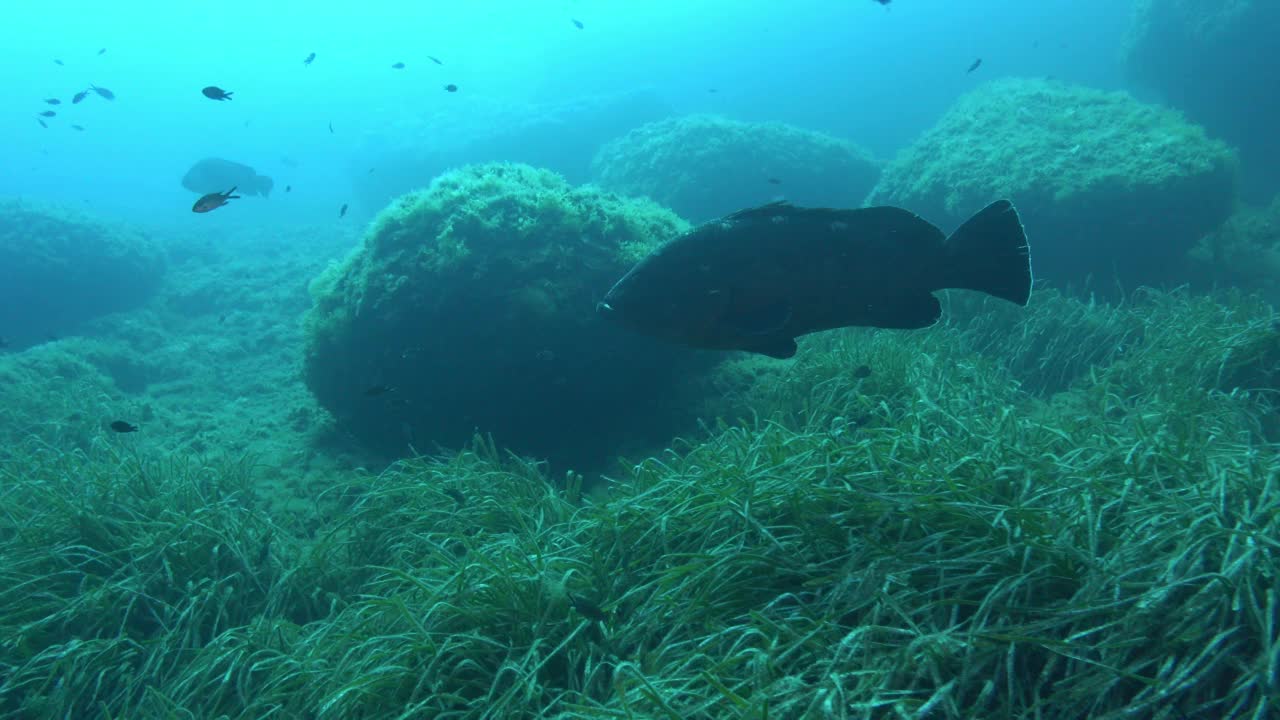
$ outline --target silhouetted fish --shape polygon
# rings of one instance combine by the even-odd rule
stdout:
[[[203,194],[214,192],[223,187],[235,186],[247,194],[268,197],[274,185],[272,178],[257,173],[255,169],[243,164],[219,158],[205,158],[194,164],[182,178],[181,184],[190,191]]]
[[[437,65],[443,65],[442,61],[435,57],[428,54],[427,58]]]
[[[227,204],[230,199],[240,199],[241,196],[233,195],[237,188],[233,187],[224,193],[216,192],[207,194],[198,199],[191,210],[196,213],[206,213]]]
[[[53,62],[58,65],[61,66],[65,66],[65,64],[59,59],[54,59]]]
[[[58,114],[55,111],[50,110],[39,113],[40,116],[48,118],[54,117]]]
[[[60,99],[56,98],[49,98],[44,100],[45,103],[51,105],[57,105],[61,104]]]
[[[132,424],[121,420],[117,420],[110,423],[110,429],[118,433],[130,433],[138,431],[138,426]]]
[[[405,67],[405,63],[401,62],[396,62],[391,65],[391,68],[396,69],[404,69]]]
[[[84,127],[78,124],[71,124],[70,127],[75,130],[78,131],[84,131]]]
[[[340,208],[339,217],[340,218],[344,217],[347,212],[348,208],[348,204],[344,203]]]
[[[452,93],[457,92],[458,86],[452,83],[444,86],[444,89],[448,92]]]
[[[982,58],[976,58],[973,62],[968,68],[966,72],[970,73],[977,69],[982,63]]]
[[[200,90],[205,97],[218,101],[231,100],[232,92],[225,91],[216,86],[208,86]]]
[[[379,384],[367,388],[363,391],[363,395],[367,397],[375,397],[383,395],[387,393],[394,392],[395,388],[384,384]]]
[[[576,28],[580,30],[584,29],[584,24],[580,21],[576,19],[571,19],[571,21]]]
[[[97,55],[100,56],[104,54],[108,50],[104,47],[97,52]]]
[[[47,129],[48,127],[47,123],[42,119],[37,117],[37,121],[41,126],[42,127]]]
[[[114,100],[116,96],[113,92],[108,89],[96,86],[91,84],[90,89],[97,94],[107,100],[110,101]]]
[[[846,326],[912,329],[932,325],[942,314],[934,291],[946,288],[973,289],[1025,306],[1032,284],[1027,239],[1013,204],[1001,199],[977,213],[948,238],[941,230],[907,210],[891,207],[852,209],[801,208],[782,202],[744,210],[695,228],[657,249],[619,280],[597,307],[600,314],[643,333],[696,348],[745,350],[779,358],[791,357],[796,351],[796,336]]]
[[[73,96],[72,100],[72,104],[77,104],[81,102],[88,95],[89,91],[85,90],[77,93]]]
[[[309,66],[313,62],[316,57],[316,52],[312,52],[303,60],[303,64]]]

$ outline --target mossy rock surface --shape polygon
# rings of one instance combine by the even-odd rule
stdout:
[[[603,187],[626,194],[650,197],[694,222],[700,222],[783,197],[799,205],[842,207],[856,206],[879,177],[880,165],[869,153],[847,140],[779,123],[747,123],[710,115],[692,115],[648,123],[603,146],[593,162],[594,177]]]
[[[1135,3],[1131,27],[1123,49],[1123,64],[1131,79],[1146,90],[1153,90],[1166,102],[1241,150],[1244,190],[1253,202],[1264,202],[1268,196],[1280,190],[1280,134],[1274,130],[1280,123],[1280,93],[1276,92],[1276,43],[1280,33],[1280,3],[1273,0],[1139,0]]]
[[[150,298],[160,286],[166,264],[160,247],[146,235],[116,225],[110,226],[61,208],[12,200],[0,200],[0,332],[14,347],[27,346],[70,331],[88,320],[113,312],[135,308]]]
[[[583,467],[644,441],[670,437],[672,418],[690,405],[671,388],[709,365],[714,356],[661,345],[604,323],[595,316],[594,304],[628,268],[661,242],[688,228],[680,218],[648,201],[622,199],[589,187],[574,187],[552,172],[513,163],[467,167],[438,177],[427,189],[401,197],[374,219],[360,248],[313,283],[315,304],[307,319],[306,383],[343,428],[374,447],[393,453],[460,446],[478,431],[519,452]]]
[[[1093,282],[1104,293],[1117,286],[1184,282],[1186,250],[1229,215],[1234,202],[1236,159],[1234,152],[1171,109],[1139,102],[1126,93],[1101,91],[1048,80],[1010,79],[991,82],[961,97],[942,119],[888,165],[867,204],[887,204],[907,207],[949,230],[989,202],[1010,197],[1021,212],[1031,242],[1033,266],[1038,277],[1059,285]]]

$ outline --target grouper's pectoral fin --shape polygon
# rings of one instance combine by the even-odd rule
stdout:
[[[735,308],[723,317],[722,321],[741,334],[754,336],[771,335],[780,331],[790,322],[793,312],[790,302],[783,300],[776,300],[746,308]]]
[[[797,345],[793,337],[778,337],[744,348],[747,351],[761,354],[778,359],[787,359],[793,357],[797,351]]]
[[[852,324],[889,329],[920,329],[934,324],[941,317],[941,307],[937,298],[929,292],[922,292],[887,298],[859,309],[857,320]]]

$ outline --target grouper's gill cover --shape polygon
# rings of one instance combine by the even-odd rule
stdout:
[[[801,208],[783,202],[736,212],[679,236],[644,259],[615,285],[598,307],[602,315],[646,334],[697,348],[750,350],[776,357],[790,357],[795,351],[795,336],[848,325],[906,329],[926,327],[937,320],[942,310],[932,291],[947,288],[972,289],[1025,306],[1032,284],[1026,235],[1013,205],[1002,199],[974,215],[951,236],[907,210],[891,207],[852,209]]]

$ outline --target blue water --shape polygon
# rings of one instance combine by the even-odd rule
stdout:
[[[352,196],[351,178],[364,170],[362,151],[371,137],[391,138],[427,115],[445,112],[453,123],[465,123],[473,102],[556,103],[606,92],[650,87],[677,111],[713,111],[748,120],[779,120],[848,137],[886,158],[932,124],[953,99],[983,81],[1005,75],[1048,75],[1106,89],[1121,84],[1117,48],[1129,20],[1129,3],[1104,0],[979,1],[899,0],[886,7],[870,0],[641,2],[263,2],[10,3],[0,26],[0,67],[3,74],[0,120],[0,195],[34,197],[90,206],[99,215],[166,224],[227,222],[190,214],[191,195],[177,181],[195,160],[212,155],[243,162],[295,188],[288,198],[240,202],[238,217],[265,222],[303,222],[330,215]],[[92,96],[74,107],[69,97],[91,83],[113,90],[114,103]],[[199,93],[208,84],[235,92],[231,102],[212,102]],[[50,108],[59,113],[41,129],[35,114]],[[971,74],[964,71],[979,56],[984,64]],[[41,100],[58,96],[64,104],[51,108]],[[353,213],[373,214],[377,207],[353,207]],[[442,91],[446,82],[461,87],[456,95]],[[310,67],[301,62],[312,51],[317,57]]]

